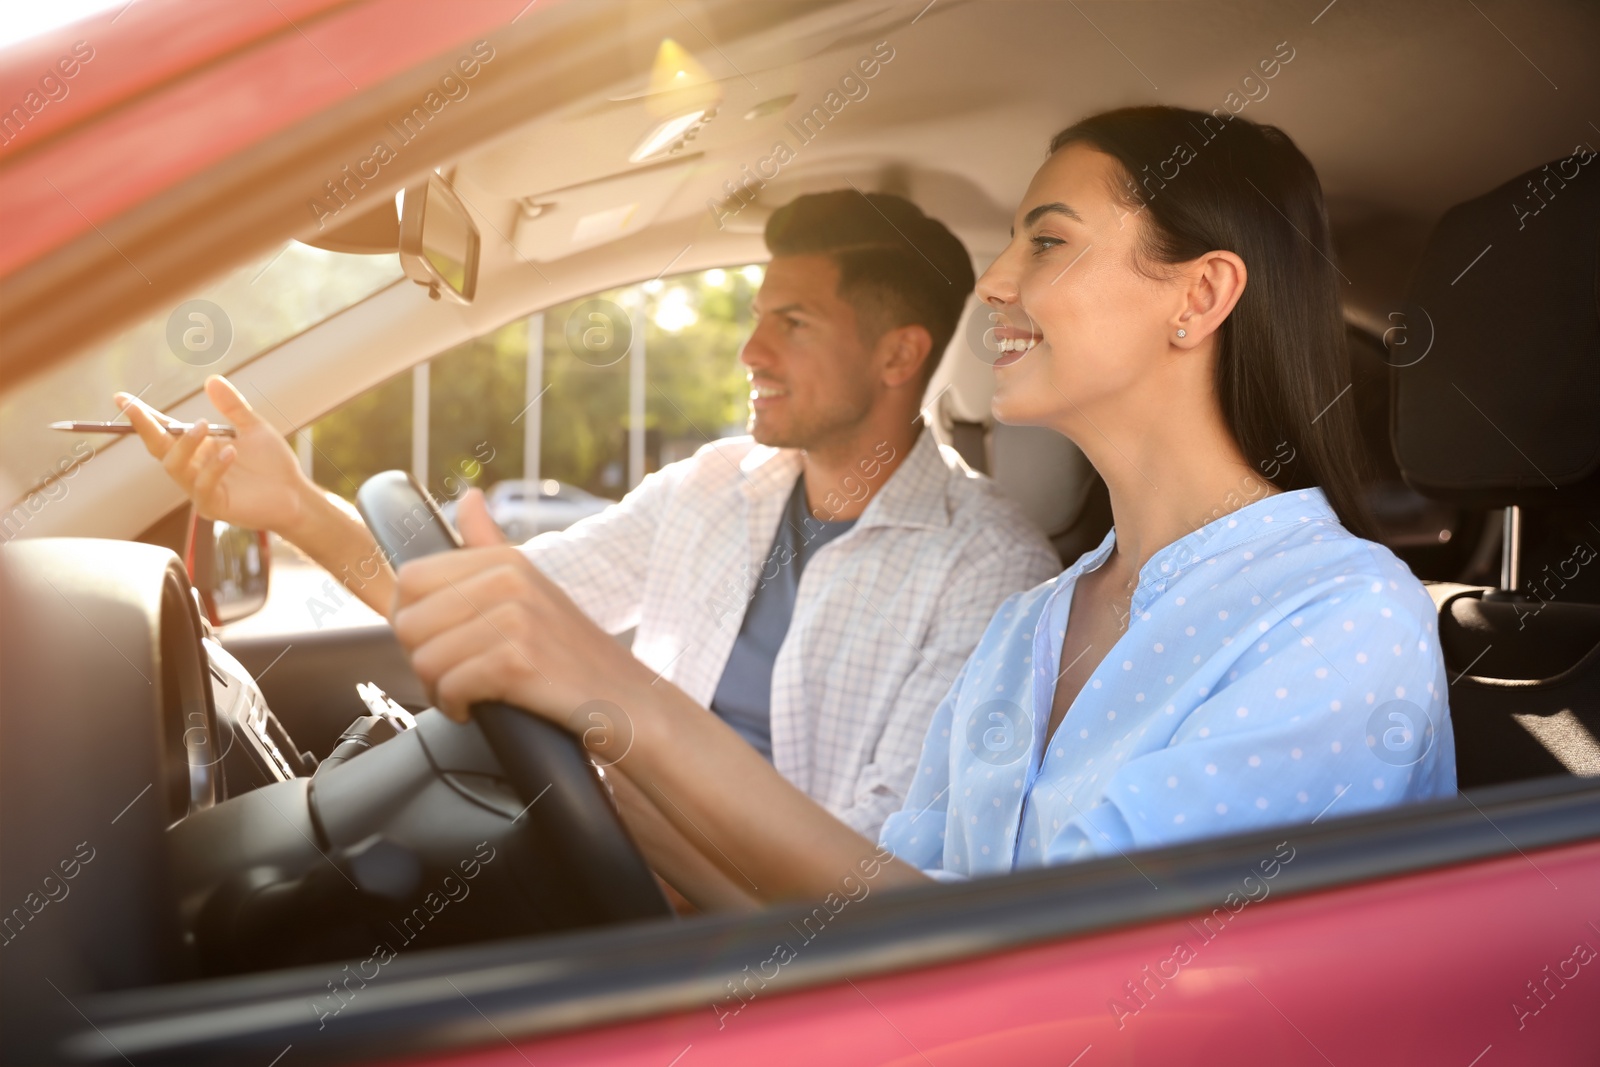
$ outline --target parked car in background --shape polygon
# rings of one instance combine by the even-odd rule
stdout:
[[[491,517],[511,541],[519,543],[542,533],[562,530],[581,519],[604,510],[612,501],[555,479],[510,479],[494,483],[485,496]],[[454,523],[458,501],[452,499],[441,506],[442,513]]]

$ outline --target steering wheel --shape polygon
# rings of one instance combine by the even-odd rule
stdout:
[[[656,918],[674,914],[649,866],[624,827],[599,772],[574,737],[527,711],[497,701],[474,704],[470,713],[517,794],[527,806],[518,817],[544,857],[568,874],[572,910],[598,924]],[[395,569],[412,559],[461,547],[462,541],[411,474],[396,470],[373,475],[357,490],[356,506]]]

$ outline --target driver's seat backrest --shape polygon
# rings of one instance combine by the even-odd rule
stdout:
[[[1540,167],[1446,213],[1429,239],[1405,308],[1406,337],[1392,336],[1392,444],[1405,481],[1427,497],[1464,506],[1506,508],[1501,588],[1433,583],[1461,789],[1553,774],[1600,776],[1600,257],[1600,166],[1582,145],[1578,154]]]

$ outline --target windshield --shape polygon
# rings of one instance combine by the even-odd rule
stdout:
[[[111,398],[118,389],[133,393],[163,409],[198,390],[208,375],[228,373],[265,350],[309,328],[403,277],[398,255],[358,255],[330,252],[292,241],[229,274],[175,307],[167,307],[123,334],[60,363],[8,393],[0,403],[0,498],[11,503],[108,440],[104,435],[76,435],[48,429],[51,421],[118,421],[120,416]]]

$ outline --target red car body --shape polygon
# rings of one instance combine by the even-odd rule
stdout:
[[[1600,942],[1588,916],[1600,895],[1600,844],[1592,843],[1302,896],[1261,908],[1241,907],[1226,924],[1209,913],[770,998],[731,999],[715,1007],[516,1045],[535,1064],[641,1065],[674,1062],[714,1065],[844,1063],[986,1067],[996,1064],[1226,1063],[1246,1048],[1263,1062],[1282,1064],[1582,1063],[1595,1052],[1596,998],[1580,945]],[[522,1061],[503,1044],[422,1062],[478,1067]],[[1330,989],[1361,989],[1360,1008]],[[1482,977],[1493,974],[1504,990],[1487,994]],[[748,1005],[730,1017],[728,1005]]]

